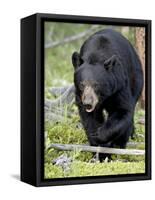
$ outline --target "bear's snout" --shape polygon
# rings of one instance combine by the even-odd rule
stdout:
[[[82,96],[82,102],[86,111],[88,112],[92,112],[95,108],[98,102],[98,98],[94,90],[91,86],[85,86]]]

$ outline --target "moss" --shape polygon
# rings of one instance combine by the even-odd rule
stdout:
[[[49,179],[52,178],[58,178],[63,177],[64,173],[62,168],[58,166],[52,165],[54,164],[45,163],[44,170],[45,168],[45,178]]]
[[[112,157],[112,161],[107,163],[90,163],[90,161],[93,157],[93,154],[89,152],[69,151],[60,151],[53,149],[45,150],[45,178],[56,178],[69,177],[90,176],[109,175],[120,174],[124,174],[145,173],[145,157],[143,156],[113,155]],[[75,115],[77,109],[73,107],[74,111],[72,118],[64,117],[63,121],[59,123],[54,123],[52,124],[46,123],[45,127],[46,133],[46,146],[52,143],[75,144],[87,144],[88,142],[86,135],[81,125],[79,124],[80,120],[78,115]],[[135,147],[138,149],[146,149],[144,144],[145,140],[145,129],[143,124],[139,124],[139,119],[146,114],[142,111],[138,109],[135,114],[135,131],[136,133],[134,139],[130,139],[130,142],[142,142]],[[52,165],[52,161],[56,158],[63,154],[66,154],[67,156],[72,158],[73,162],[70,166],[70,170],[66,172],[60,166]]]
[[[74,161],[71,166],[69,171],[65,172],[64,173],[61,167],[57,167],[51,164],[46,164],[45,167],[45,178],[55,178],[60,177],[58,178],[69,177],[78,177],[83,176],[81,177],[88,176],[95,176],[112,175],[125,174],[129,174],[144,173],[145,171],[145,166],[143,161],[139,162],[126,162],[126,163],[118,161],[107,163],[91,163],[79,161]]]

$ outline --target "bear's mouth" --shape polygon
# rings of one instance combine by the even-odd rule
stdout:
[[[85,108],[86,112],[92,112],[94,110],[94,106],[93,106],[89,104],[84,106],[86,107]]]
[[[91,112],[95,109],[93,108],[91,109],[86,109],[87,112]]]

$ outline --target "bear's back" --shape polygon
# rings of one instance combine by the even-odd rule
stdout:
[[[99,31],[94,34],[87,39],[84,43],[81,48],[80,55],[85,59],[87,59],[89,56],[92,57],[92,55],[97,54],[104,57],[104,61],[105,60],[109,58],[114,54],[118,56],[124,64],[125,64],[130,61],[130,59],[137,56],[135,51],[129,41],[123,36],[120,33],[110,29],[105,29],[100,31]]]

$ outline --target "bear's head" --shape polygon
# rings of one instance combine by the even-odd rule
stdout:
[[[107,59],[103,61],[97,62],[96,61],[92,63],[83,60],[77,52],[74,52],[72,56],[72,61],[74,68],[74,81],[76,92],[76,97],[78,101],[82,103],[84,107],[87,112],[93,112],[98,106],[99,105],[103,104],[105,100],[113,94],[120,89],[123,84],[122,81],[124,82],[124,74],[122,69],[122,66],[119,60],[116,55],[114,55]]]

